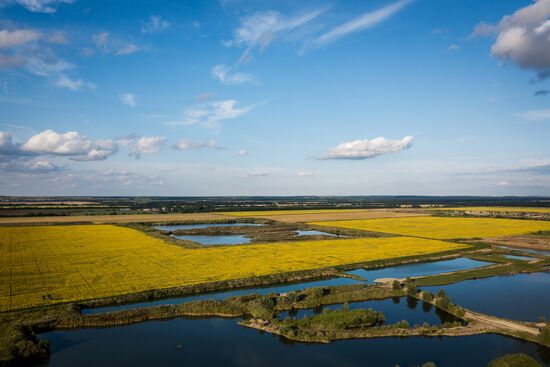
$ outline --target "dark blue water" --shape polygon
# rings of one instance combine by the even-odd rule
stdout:
[[[262,226],[265,224],[251,223],[213,223],[209,224],[202,224],[180,225],[164,225],[154,226],[155,229],[163,231],[170,231],[190,229],[200,229],[214,227],[224,227],[247,226]]]
[[[206,246],[217,245],[235,245],[239,244],[250,243],[251,239],[246,237],[243,235],[170,235],[173,237],[178,239],[192,241]]]
[[[179,319],[156,321],[105,329],[85,329],[70,331],[54,331],[38,336],[49,339],[52,353],[49,361],[41,365],[50,367],[67,366],[91,367],[130,366],[134,367],[149,366],[221,366],[228,367],[247,366],[278,367],[282,366],[321,367],[351,367],[380,366],[384,367],[421,365],[428,361],[435,362],[438,367],[485,367],[492,359],[511,353],[526,353],[546,366],[550,365],[550,349],[498,335],[480,335],[465,337],[438,337],[388,338],[345,340],[327,344],[313,344],[293,343],[277,336],[238,326],[235,319]]]
[[[347,285],[364,283],[362,282],[348,278],[333,278],[324,280],[304,282],[266,287],[250,288],[245,288],[212,293],[205,293],[191,296],[165,299],[153,301],[128,304],[124,305],[85,309],[81,310],[83,314],[92,314],[131,309],[143,307],[149,307],[167,304],[179,304],[190,301],[210,299],[215,300],[222,300],[231,297],[249,294],[259,294],[282,293],[314,287],[321,287]]]
[[[421,287],[426,290],[435,293],[443,287],[453,302],[461,306],[480,312],[510,319],[528,321],[538,321],[539,316],[543,316],[550,320],[550,271],[535,273],[493,277],[466,281],[445,286]]]
[[[506,249],[511,250],[513,250],[525,252],[537,254],[548,256],[550,256],[550,251],[523,248],[506,246],[497,246],[497,247]]]
[[[424,276],[455,271],[473,269],[488,265],[491,265],[491,263],[463,258],[459,258],[451,260],[423,263],[417,263],[379,269],[373,270],[358,269],[347,273],[362,277],[372,283],[377,279],[384,278],[404,278],[418,276]]]
[[[383,312],[385,316],[385,324],[394,324],[403,320],[407,320],[411,326],[416,324],[420,325],[426,322],[432,325],[438,325],[447,322],[452,322],[457,320],[454,316],[435,308],[431,304],[420,301],[414,298],[406,297],[396,297],[388,299],[357,302],[349,303],[349,309],[372,309]],[[281,312],[278,318],[283,319],[290,316],[298,319],[306,316],[312,316],[320,313],[327,309],[342,309],[342,304],[325,306],[314,309],[304,309]]]
[[[518,255],[506,255],[505,258],[515,260],[519,260],[530,261],[534,259],[533,257],[522,256]]]

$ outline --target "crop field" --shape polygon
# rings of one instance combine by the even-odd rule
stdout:
[[[536,207],[516,207],[494,206],[479,206],[477,207],[458,207],[452,208],[454,207],[444,208],[430,208],[430,210],[436,210],[459,211],[479,211],[496,212],[527,213],[550,213],[550,208]]]
[[[152,289],[158,289],[291,271],[304,270],[354,263],[462,249],[469,246],[440,241],[406,237],[350,239],[211,247],[196,249],[185,248],[170,244],[133,229],[111,225],[76,225],[66,226],[0,227],[0,311],[125,294]]]
[[[530,220],[502,219],[490,218],[424,217],[409,217],[407,218],[395,218],[360,220],[319,222],[313,222],[309,224],[316,225],[345,228],[369,231],[438,239],[481,238],[488,238],[502,236],[525,234],[541,230],[550,230],[550,222]]]
[[[328,210],[293,210],[263,211],[235,212],[219,213],[237,217],[242,217],[270,219],[282,222],[288,222],[292,223],[303,222],[341,220],[385,218],[417,216],[430,215],[421,213],[394,211],[383,209],[342,209]]]

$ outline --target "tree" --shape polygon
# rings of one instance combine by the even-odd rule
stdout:
[[[422,297],[424,301],[429,302],[433,301],[433,296],[430,292],[427,291],[423,292],[423,293]]]
[[[416,296],[418,292],[418,290],[415,284],[413,283],[409,283],[407,290],[407,294],[411,296]]]
[[[401,284],[398,280],[394,280],[392,284],[392,288],[394,291],[401,290]]]

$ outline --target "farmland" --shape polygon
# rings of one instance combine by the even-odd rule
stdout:
[[[432,210],[458,211],[484,212],[494,212],[525,213],[550,213],[550,208],[544,207],[516,207],[494,206],[474,206],[470,207],[455,207],[433,208],[429,209]]]
[[[436,217],[411,217],[407,218],[395,218],[360,220],[315,222],[309,223],[313,225],[336,227],[378,232],[437,239],[482,238],[488,238],[502,236],[525,234],[542,230],[550,230],[550,222],[540,221],[487,218],[458,218]]]
[[[0,227],[0,310],[6,310],[83,300],[164,288],[293,271],[319,268],[462,249],[469,246],[438,241],[404,237],[394,238],[370,238],[296,242],[237,246],[223,246],[195,249],[188,249],[173,245],[133,229],[109,225],[76,225],[68,226]]]

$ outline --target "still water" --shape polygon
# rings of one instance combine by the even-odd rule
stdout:
[[[428,290],[433,293],[437,293],[440,288],[444,288],[452,301],[459,305],[476,311],[510,319],[528,321],[538,321],[539,316],[543,316],[550,320],[550,271],[527,274],[521,274],[478,279],[465,281],[449,285],[432,287],[420,287],[424,290]]]
[[[530,355],[546,366],[550,365],[550,349],[498,335],[480,335],[465,337],[437,337],[389,338],[345,340],[327,344],[313,344],[293,343],[274,335],[239,326],[234,319],[189,319],[180,318],[166,321],[154,321],[112,328],[49,332],[39,336],[49,339],[52,353],[48,362],[41,365],[50,367],[67,366],[91,367],[130,366],[136,367],[145,366],[260,366],[264,367],[297,366],[305,367],[342,366],[405,366],[420,365],[428,361],[435,362],[438,367],[485,367],[489,361],[502,355],[521,352]]]
[[[439,261],[435,262],[410,264],[373,270],[358,269],[347,273],[356,275],[368,280],[372,284],[376,279],[385,278],[404,278],[416,276],[424,276],[469,269],[473,269],[488,265],[491,265],[491,263],[463,258],[458,258],[451,260]]]
[[[349,309],[372,309],[383,312],[385,317],[385,324],[393,324],[403,320],[408,321],[411,326],[416,324],[420,325],[426,322],[432,325],[438,325],[447,322],[458,321],[454,316],[438,309],[429,304],[410,297],[395,297],[389,299],[358,302],[349,303]],[[278,318],[283,319],[290,316],[299,319],[305,316],[312,316],[320,313],[326,309],[342,309],[342,304],[325,306],[314,309],[304,309],[281,312]]]
[[[186,240],[195,242],[206,246],[217,245],[236,245],[241,244],[250,243],[251,239],[246,237],[243,235],[170,235],[173,237],[182,240]]]

